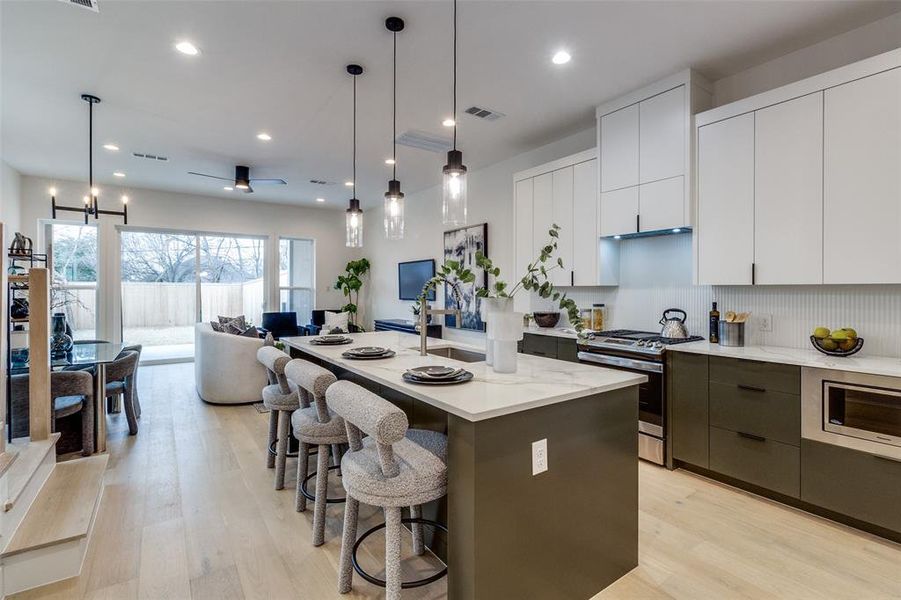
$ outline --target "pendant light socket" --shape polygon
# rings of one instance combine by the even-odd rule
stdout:
[[[399,17],[392,17],[394,16],[386,18],[385,25],[388,30],[394,33],[400,32],[404,29],[405,25],[404,20]]]
[[[405,196],[401,190],[400,181],[395,179],[393,179],[388,182],[388,190],[385,194],[385,198],[391,198],[400,199]]]
[[[350,64],[346,68],[348,74],[355,76],[360,75],[364,72],[362,66],[355,64]]]
[[[467,172],[467,168],[462,161],[462,152],[458,150],[450,150],[447,155],[447,163],[443,168],[443,173],[448,175],[453,174],[464,174]]]

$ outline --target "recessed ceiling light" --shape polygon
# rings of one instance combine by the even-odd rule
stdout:
[[[442,121],[442,125],[446,127],[454,127],[456,124],[454,119],[450,118],[446,118]]]
[[[226,191],[233,191],[233,187],[229,186],[225,186],[222,188]]]
[[[256,138],[262,141],[271,141],[272,138],[271,135],[265,132],[262,132],[257,134]]]
[[[117,171],[112,174],[116,177],[123,178],[126,176],[125,173],[118,171]]]
[[[117,145],[110,143],[103,145],[103,148],[109,151],[119,151],[119,147]]]
[[[385,159],[384,163],[388,165],[392,165],[396,164],[396,163],[395,159],[391,158]]]
[[[570,54],[564,50],[560,50],[554,54],[552,58],[552,62],[557,65],[562,65],[570,62],[571,58]]]
[[[175,48],[180,52],[187,55],[194,56],[198,55],[200,51],[194,44],[188,41],[183,41],[176,43]]]
[[[344,185],[348,187],[352,187],[354,186],[354,182],[352,181],[345,181]]]
[[[316,198],[316,202],[322,203],[326,201],[325,200],[324,198]]]

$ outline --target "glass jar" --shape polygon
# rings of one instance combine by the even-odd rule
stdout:
[[[593,304],[591,311],[591,330],[597,332],[604,330],[605,322],[605,304]]]
[[[580,312],[579,312],[581,323],[584,329],[591,330],[592,318],[592,310],[587,308],[585,309],[580,309]]]

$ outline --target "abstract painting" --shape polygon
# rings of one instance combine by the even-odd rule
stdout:
[[[462,305],[458,307],[449,286],[445,285],[445,307],[449,309],[457,308],[461,309],[461,318],[459,323],[454,315],[445,315],[445,326],[480,331],[484,331],[484,324],[480,317],[480,299],[476,294],[476,289],[488,286],[488,273],[476,265],[476,253],[480,251],[487,256],[488,252],[487,239],[487,222],[450,231],[444,232],[444,260],[457,260],[465,267],[473,271],[476,276],[473,283],[459,285]]]

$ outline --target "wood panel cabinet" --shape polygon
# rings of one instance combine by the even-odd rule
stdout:
[[[708,356],[675,352],[668,355],[669,400],[671,407],[670,435],[672,439],[672,452],[673,458],[705,468],[709,467],[708,440]]]
[[[823,93],[819,92],[756,111],[755,116],[754,186],[754,243],[755,284],[818,284],[823,282]]]
[[[826,89],[824,100],[824,230],[826,242],[824,246],[824,283],[901,283],[901,143],[901,67]]]
[[[639,106],[635,104],[603,116],[599,119],[600,139],[600,165],[601,191],[605,192],[637,185],[639,181]]]
[[[526,261],[534,260],[539,254],[541,249],[548,241],[548,232],[553,222],[553,172],[548,172],[533,178],[532,247]]]
[[[575,237],[573,227],[574,202],[573,187],[573,166],[555,170],[552,174],[553,190],[552,195],[553,217],[552,222],[560,227],[557,240],[557,257],[563,260],[564,268],[553,269],[548,277],[555,286],[573,286],[573,258],[575,243]],[[585,244],[584,240],[579,240],[580,252]]]
[[[617,190],[601,193],[600,202],[600,236],[624,235],[637,232],[639,208],[639,186],[634,186]]]
[[[684,206],[684,176],[678,176],[649,183],[644,183],[639,186],[639,220],[638,225],[639,231],[658,231],[679,228],[685,225]]]
[[[572,260],[573,286],[594,286],[601,282],[599,270],[598,218],[599,206],[598,183],[598,165],[597,158],[574,165],[573,170],[572,228],[574,243]]]
[[[701,127],[698,132],[698,220],[697,224],[698,278],[700,284],[729,285],[752,284],[754,254],[754,113],[749,113]]]

